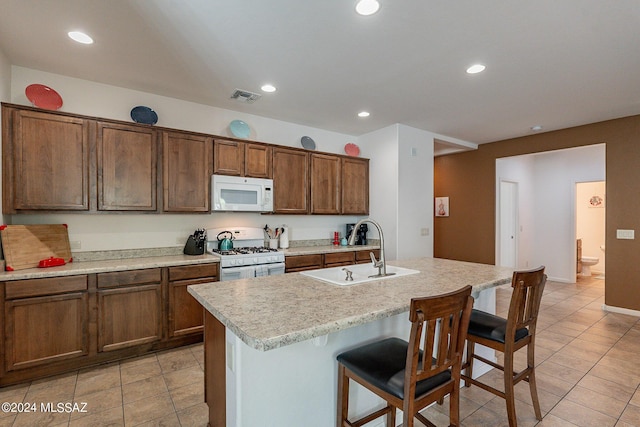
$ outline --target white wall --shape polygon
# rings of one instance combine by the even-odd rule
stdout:
[[[403,125],[398,124],[361,136],[358,140],[363,148],[363,156],[371,158],[370,189],[370,217],[381,224],[385,235],[385,253],[387,260],[403,259],[433,255],[433,162],[434,134]],[[426,229],[427,235],[421,236],[421,229]],[[416,156],[411,155],[414,148]]]
[[[604,180],[594,182],[584,182],[576,184],[576,237],[582,240],[582,256],[597,257],[600,261],[591,267],[592,271],[601,273],[605,271],[605,253],[601,250],[600,246],[605,244],[605,203],[606,205],[605,184]],[[601,205],[596,207],[592,206],[590,201],[593,196],[600,196],[603,200]]]
[[[370,176],[369,181],[370,191],[370,217],[380,224],[385,236],[385,257],[390,260],[397,259],[398,250],[397,239],[398,232],[397,225],[399,199],[398,194],[398,134],[396,124],[367,134],[358,138],[358,142],[361,147],[361,156],[370,158]],[[373,238],[378,235],[370,226],[369,237]]]
[[[10,100],[11,84],[11,66],[8,60],[2,51],[0,49],[0,102],[7,102]],[[0,209],[2,204],[2,187],[0,184]],[[2,127],[1,112],[0,115],[0,136],[2,131]],[[2,221],[1,221],[4,225],[7,221],[4,219],[4,215],[1,216]],[[2,164],[1,155],[0,151],[0,165]]]
[[[496,177],[517,181],[520,188],[519,199],[520,225],[529,233],[520,235],[519,252],[526,255],[527,259],[519,256],[520,268],[546,265],[546,272],[551,280],[571,283],[575,282],[576,238],[575,188],[577,182],[598,181],[605,181],[605,143],[587,146],[502,159],[496,162]]]
[[[11,93],[4,100],[17,104],[30,105],[23,91],[29,84],[38,83],[48,85],[60,93],[64,101],[61,111],[120,120],[130,121],[130,110],[137,105],[145,105],[154,109],[159,115],[158,125],[180,129],[229,136],[228,125],[234,119],[242,119],[251,126],[250,139],[283,145],[300,147],[300,138],[305,135],[313,138],[319,151],[342,153],[345,143],[357,141],[352,136],[189,102],[15,66],[11,70]],[[197,227],[209,228],[229,226],[250,226],[263,227],[266,222],[273,226],[285,223],[290,226],[291,240],[330,239],[336,230],[344,235],[346,224],[355,222],[360,218],[351,216],[291,216],[275,215],[217,213],[204,215],[102,214],[89,215],[69,214],[13,215],[10,219],[12,224],[39,223],[68,223],[71,242],[80,242],[81,247],[78,251],[87,251],[163,247],[183,245],[188,235]],[[376,173],[377,161],[373,160],[372,174]],[[363,148],[361,156],[368,157],[369,153]],[[0,87],[7,86],[7,81],[0,81]],[[3,76],[8,67],[1,67]]]
[[[533,173],[533,156],[528,155],[526,156],[519,156],[496,160],[496,260],[500,260],[500,237],[498,232],[500,229],[500,211],[499,207],[500,185],[500,181],[508,181],[517,183],[518,187],[518,224],[519,228],[518,239],[518,249],[517,268],[520,269],[532,268],[537,266],[531,265],[533,244],[535,238],[534,227],[534,221],[536,209],[537,208],[534,204],[533,192],[535,180]]]
[[[434,137],[432,133],[402,125],[398,125],[398,179],[398,259],[404,259],[418,257],[433,256],[434,187],[433,183],[434,175],[433,161]],[[426,235],[421,235],[422,231],[426,232]]]

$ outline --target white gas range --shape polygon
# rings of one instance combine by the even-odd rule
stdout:
[[[271,249],[264,246],[265,241],[264,230],[260,228],[248,227],[233,227],[229,228],[207,229],[207,252],[220,257],[220,280],[225,281],[238,279],[281,274],[285,272],[284,253],[276,249]],[[221,239],[230,235],[224,232],[231,232],[233,246],[232,250],[219,250],[219,235]]]

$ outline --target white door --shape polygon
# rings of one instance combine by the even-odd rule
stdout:
[[[517,231],[518,225],[518,183],[507,181],[500,181],[499,218],[500,253],[498,265],[504,267],[517,268],[517,259],[518,235]]]

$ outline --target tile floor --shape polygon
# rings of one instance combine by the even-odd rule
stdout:
[[[542,302],[536,350],[538,389],[544,419],[540,423],[535,419],[527,384],[523,382],[516,386],[518,426],[640,427],[640,363],[637,357],[640,352],[640,318],[603,312],[604,280],[580,279],[576,285],[548,282]],[[19,415],[0,413],[0,426],[207,426],[207,408],[203,401],[203,345],[195,345],[63,375],[49,379],[0,389],[0,402],[87,402],[87,413],[24,413]],[[496,427],[507,426],[504,400],[474,386],[461,391],[461,414],[463,427]],[[424,414],[440,427],[448,425],[447,402],[443,405],[427,409]],[[498,314],[506,315],[510,294],[510,286],[497,289]],[[484,380],[500,387],[501,376],[493,370],[484,375]]]

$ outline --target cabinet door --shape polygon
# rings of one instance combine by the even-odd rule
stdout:
[[[292,272],[296,272],[315,269],[323,268],[323,254],[312,254],[306,255],[285,256],[285,263],[286,273]]]
[[[14,111],[13,160],[14,184],[11,189],[4,189],[14,194],[13,202],[15,210],[89,210],[89,155],[88,122],[82,119],[52,114],[29,111]]]
[[[47,364],[52,362],[84,356],[88,354],[89,315],[87,291],[59,295],[9,300],[5,302],[5,356],[7,371]]]
[[[157,185],[156,180],[157,145],[155,130],[148,127],[98,123],[97,148],[98,170],[98,210],[127,211],[153,211],[157,209],[156,196]]]
[[[187,286],[202,283],[208,283],[216,279],[211,278],[207,279],[193,280],[173,282],[169,282],[169,336],[172,337],[203,332],[204,317],[203,306],[192,296],[188,293]]]
[[[342,158],[342,214],[369,215],[369,163],[368,159]]]
[[[204,316],[203,307],[188,293],[187,286],[202,283],[208,283],[218,281],[218,264],[206,264],[202,265],[195,265],[175,267],[169,267],[169,337],[173,337],[203,332]]]
[[[274,213],[291,214],[306,214],[309,210],[308,202],[309,196],[309,177],[308,154],[302,151],[273,147],[273,170],[274,192]]]
[[[111,351],[161,340],[162,336],[162,299],[161,284],[141,285],[102,290],[98,290],[98,351],[102,352]]]
[[[340,214],[341,166],[341,157],[321,154],[311,154],[311,181],[310,185],[311,203],[311,214]]]
[[[186,134],[170,132],[163,132],[163,211],[168,212],[210,212],[210,181],[212,157],[212,139],[210,138]]]
[[[380,259],[380,250],[378,249],[374,249],[372,250],[361,250],[356,252],[356,263],[359,264],[371,263],[370,253],[373,253],[376,258],[376,259]]]
[[[216,140],[214,142],[214,174],[238,176],[242,176],[244,171],[244,157],[245,153],[244,148],[244,143],[236,141]]]
[[[342,252],[328,253],[324,254],[324,262],[323,267],[327,268],[346,265],[351,265],[355,264],[355,252],[351,251],[346,252]]]
[[[244,157],[245,159],[244,176],[260,178],[272,178],[272,148],[268,146],[264,145],[245,143],[245,153]]]

